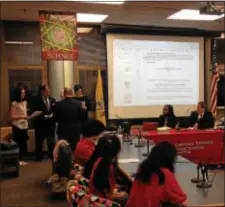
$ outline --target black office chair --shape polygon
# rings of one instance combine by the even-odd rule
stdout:
[[[4,175],[7,174],[7,175],[9,174],[15,177],[18,177],[19,175],[19,149],[17,143],[10,139],[8,140],[2,140],[0,143],[0,174]]]
[[[130,134],[131,126],[129,122],[128,121],[125,121],[121,122],[121,124],[123,137],[123,141],[128,142],[132,141],[130,138]]]

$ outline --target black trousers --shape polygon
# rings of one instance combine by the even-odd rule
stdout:
[[[18,144],[20,153],[19,156],[20,156],[20,160],[22,160],[26,154],[27,152],[27,141],[29,138],[27,132],[29,130],[25,129],[20,129],[15,126],[12,126],[13,137],[14,141]]]
[[[53,157],[53,152],[55,144],[54,133],[54,129],[48,130],[43,129],[45,128],[36,128],[35,131],[36,150],[36,159],[39,160],[43,159],[44,155],[43,150],[43,143],[46,138],[47,142],[48,152],[48,156],[51,160]]]
[[[72,151],[73,153],[75,149],[77,144],[80,139],[80,126],[78,125],[73,125],[71,126],[62,126],[64,127],[60,126],[58,129],[58,138],[59,140],[62,139],[66,140],[70,145]]]

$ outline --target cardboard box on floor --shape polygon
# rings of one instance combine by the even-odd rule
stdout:
[[[12,127],[8,126],[4,127],[0,127],[0,140],[6,139],[10,137],[12,137]]]

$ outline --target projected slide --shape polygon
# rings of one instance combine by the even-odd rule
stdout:
[[[162,41],[145,41],[114,39],[113,42],[113,61],[114,65],[113,74],[113,78],[116,82],[114,90],[114,106],[134,106],[155,105],[171,103],[169,104],[194,104],[198,103],[199,91],[199,43],[166,42]]]
[[[193,110],[198,102],[204,100],[204,61],[203,38],[199,37],[182,37],[160,36],[134,35],[116,34],[107,34],[108,85],[109,118],[124,118],[141,118],[158,117],[162,112],[163,105],[168,104],[173,105],[177,116],[188,116],[187,111]]]

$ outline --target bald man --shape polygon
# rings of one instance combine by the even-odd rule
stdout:
[[[73,99],[73,90],[69,88],[64,88],[63,94],[65,98],[61,101],[57,102],[56,106],[55,107],[54,114],[55,118],[58,123],[58,127],[57,131],[59,140],[60,139],[64,139],[68,141],[70,144],[73,152],[76,146],[76,145],[79,140],[80,136],[80,126],[82,119],[83,121],[84,112],[82,108],[81,103]]]

